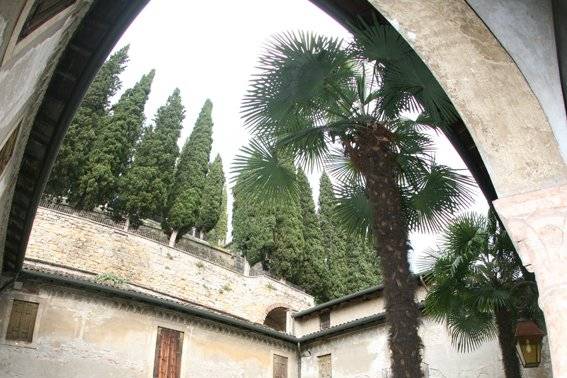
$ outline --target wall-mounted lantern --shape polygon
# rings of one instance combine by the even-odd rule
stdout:
[[[541,360],[542,340],[545,334],[537,325],[533,320],[519,320],[516,327],[515,338],[516,336],[516,348],[518,356],[524,368],[528,368],[539,367]]]

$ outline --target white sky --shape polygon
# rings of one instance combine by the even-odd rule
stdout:
[[[130,43],[130,62],[122,76],[123,90],[131,86],[145,73],[155,67],[156,72],[149,100],[145,110],[147,120],[151,121],[157,108],[163,104],[175,87],[179,87],[186,110],[186,118],[180,140],[180,146],[189,135],[206,97],[213,101],[214,140],[211,160],[219,152],[223,160],[225,173],[229,174],[232,160],[239,148],[247,142],[248,136],[240,118],[240,103],[250,77],[267,40],[275,33],[300,30],[311,31],[330,36],[349,38],[348,32],[308,0],[280,0],[209,1],[156,0],[150,2],[118,42],[116,49]],[[437,160],[456,168],[464,168],[464,165],[452,147],[444,138],[439,137]],[[413,235],[412,243],[417,252],[434,244],[435,237],[431,235]],[[488,206],[479,193],[473,209],[484,213]],[[316,197],[318,191],[319,173],[311,173],[310,180]],[[229,195],[229,221],[232,200]]]

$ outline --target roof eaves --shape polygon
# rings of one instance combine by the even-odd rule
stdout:
[[[38,271],[23,269],[20,274],[26,276],[33,278],[37,278],[53,282],[88,290],[92,290],[102,292],[119,298],[138,301],[202,318],[246,331],[250,331],[287,342],[297,344],[298,338],[292,335],[273,330],[267,327],[252,322],[231,317],[188,305],[178,303],[168,300],[146,294],[105,285],[90,281]]]
[[[325,309],[330,308],[345,302],[379,292],[383,290],[383,285],[376,285],[345,296],[338,298],[332,300],[304,310],[303,310],[291,315],[295,318],[300,318]]]
[[[310,342],[317,340],[321,338],[335,336],[346,332],[350,332],[356,329],[377,324],[381,324],[385,322],[386,318],[385,313],[380,313],[361,318],[355,320],[322,330],[309,334],[303,336],[298,339],[299,343],[303,343]]]

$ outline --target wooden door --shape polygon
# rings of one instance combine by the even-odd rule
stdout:
[[[183,334],[184,333],[166,328],[158,327],[158,331],[156,347],[156,351],[154,369],[154,378],[180,378],[181,358]]]
[[[283,356],[278,355],[274,355],[273,362],[273,378],[287,378],[288,362],[288,358]]]

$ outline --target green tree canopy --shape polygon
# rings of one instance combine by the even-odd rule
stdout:
[[[110,99],[120,88],[121,83],[119,77],[123,71],[128,60],[128,52],[129,46],[127,45],[110,56],[100,69],[86,93],[68,129],[60,149],[45,190],[48,194],[56,196],[68,196],[70,192],[76,193],[78,191],[79,181],[84,172],[85,167],[91,152],[93,144],[96,138],[96,133],[100,130],[102,121],[108,110]]]
[[[207,233],[214,228],[218,221],[222,211],[223,191],[225,180],[221,156],[217,155],[215,159],[210,165],[206,178],[200,207],[198,220],[196,226],[197,229],[202,232]]]
[[[349,224],[351,232],[358,232],[364,237],[372,236],[380,261],[385,291],[392,373],[396,377],[421,377],[421,342],[418,332],[420,314],[414,300],[415,282],[411,274],[408,259],[408,233],[414,229],[437,230],[460,208],[470,202],[470,178],[435,162],[431,139],[424,129],[440,129],[458,120],[458,114],[441,87],[417,55],[393,27],[376,24],[353,29],[355,35],[354,42],[348,45],[338,39],[307,33],[286,33],[275,37],[259,60],[260,66],[243,101],[243,118],[252,135],[252,140],[235,160],[235,172],[245,178],[239,183],[252,200],[289,201],[297,194],[297,178],[285,163],[290,160],[304,167],[329,165],[337,177],[339,198],[338,211],[342,223]],[[403,119],[406,111],[422,112],[418,122]],[[344,259],[337,256],[337,265]]]
[[[140,143],[135,151],[131,166],[121,178],[120,187],[120,206],[129,220],[135,220],[144,217],[159,218],[164,210],[169,188],[172,184],[176,160],[179,154],[177,143],[183,124],[185,113],[179,89],[175,89],[165,104],[158,109],[155,117],[153,127],[148,127]]]
[[[212,130],[213,126],[212,115],[212,102],[207,99],[204,104],[191,134],[183,147],[175,172],[174,181],[169,196],[169,203],[165,226],[173,230],[172,234],[173,240],[197,225],[202,198],[208,170],[210,153],[212,145]]]
[[[340,224],[336,214],[336,208],[338,203],[334,193],[331,181],[327,174],[323,173],[320,180],[319,209],[319,218],[321,230],[321,240],[325,255],[325,268],[329,278],[325,283],[325,292],[326,296],[325,300],[336,298],[349,293],[348,278],[347,276],[349,268],[347,257],[347,234]]]
[[[326,267],[326,258],[325,251],[322,244],[322,236],[318,217],[315,208],[312,189],[303,170],[299,169],[297,173],[298,181],[298,186],[299,204],[301,212],[302,231],[304,242],[304,247],[301,253],[296,269],[296,273],[295,282],[302,287],[308,292],[315,296],[317,301],[321,302],[329,299],[326,290],[327,284],[331,278]]]
[[[125,171],[130,162],[135,144],[141,136],[144,119],[144,108],[150,92],[155,71],[153,70],[141,78],[133,87],[126,90],[119,100],[114,106],[110,115],[106,117],[98,133],[86,166],[84,175],[80,179],[80,189],[76,196],[70,198],[72,203],[81,208],[91,209],[99,205],[107,204],[116,198],[118,187],[118,179]]]
[[[226,185],[223,185],[222,195],[221,210],[218,221],[214,227],[207,235],[207,240],[213,245],[222,247],[225,246],[228,229],[228,223],[227,200],[227,190]]]
[[[537,305],[537,283],[523,279],[521,264],[510,239],[491,211],[488,217],[470,213],[460,216],[444,230],[440,251],[434,251],[420,260],[422,269],[426,270],[425,279],[429,289],[425,302],[425,312],[437,320],[447,324],[454,345],[461,351],[469,351],[477,348],[484,342],[497,336],[500,345],[506,378],[521,378],[521,370],[515,351],[515,331],[516,321],[521,317],[536,319],[542,324],[543,320],[542,314]]]

